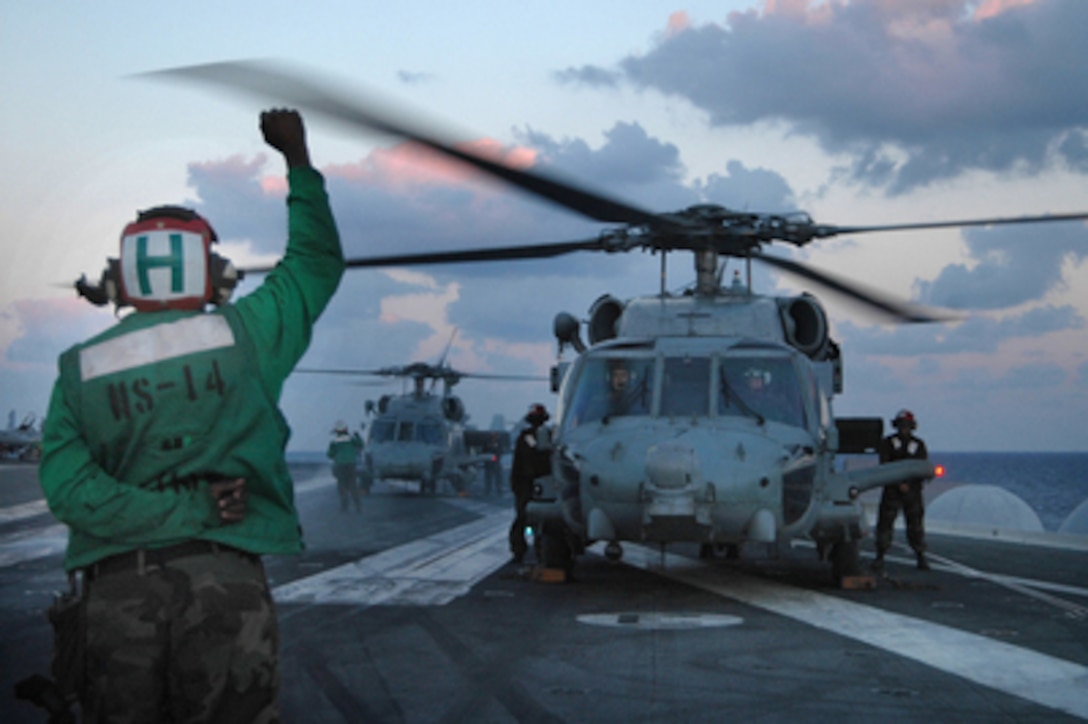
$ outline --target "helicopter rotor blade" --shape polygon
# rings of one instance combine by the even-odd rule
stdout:
[[[140,77],[173,79],[200,82],[236,91],[242,91],[295,106],[358,128],[385,133],[413,141],[446,156],[463,162],[491,176],[595,220],[633,224],[684,224],[683,220],[654,214],[623,202],[580,188],[569,182],[556,180],[510,166],[457,146],[452,141],[442,140],[408,121],[405,114],[394,111],[391,106],[372,97],[360,101],[348,99],[348,91],[335,90],[329,83],[318,82],[311,71],[306,77],[281,65],[265,61],[229,61],[168,69],[140,74]],[[360,97],[359,90],[350,91],[355,98]]]
[[[294,372],[306,374],[321,374],[355,376],[362,376],[369,375],[391,377],[452,378],[460,379],[465,378],[505,380],[516,381],[548,381],[547,377],[536,376],[462,372],[448,367],[433,366],[422,363],[414,363],[408,366],[374,369],[296,368]]]
[[[1061,214],[1015,217],[1001,217],[974,219],[930,222],[905,223],[885,225],[856,226],[815,225],[813,238],[824,238],[844,234],[946,228],[1005,225],[1083,220],[1088,219],[1088,213]]]
[[[547,381],[549,378],[541,376],[519,375],[490,374],[480,373],[459,373],[462,378],[469,379],[486,379],[497,380],[520,381]]]
[[[958,318],[952,314],[904,301],[887,294],[844,279],[793,260],[753,252],[750,256],[765,263],[806,279],[863,305],[890,317],[897,322],[910,323],[927,323],[947,321]]]
[[[345,260],[346,268],[368,268],[438,264],[518,260],[551,258],[578,251],[591,251],[595,250],[616,251],[620,248],[611,246],[599,236],[594,238],[578,241],[544,243],[533,245],[483,248],[437,252],[425,252],[372,257],[350,258]],[[249,267],[242,270],[248,274],[258,274],[270,272],[275,266]]]
[[[389,369],[365,370],[333,369],[296,368],[293,372],[304,374],[320,374],[343,375],[351,375],[355,376],[364,375],[389,376],[396,376],[397,372]]]

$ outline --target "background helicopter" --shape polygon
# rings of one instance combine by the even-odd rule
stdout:
[[[34,413],[28,413],[19,425],[15,424],[16,414],[13,409],[8,415],[7,429],[0,429],[0,458],[4,459],[35,460],[40,456],[41,436],[41,428]]]
[[[440,481],[445,481],[458,493],[463,493],[477,476],[479,467],[510,450],[510,439],[500,417],[494,421],[490,430],[471,429],[463,400],[452,393],[452,388],[464,378],[503,380],[543,381],[544,378],[462,372],[454,369],[445,362],[449,349],[448,345],[437,365],[417,361],[408,365],[366,370],[330,369],[299,369],[301,373],[389,377],[410,380],[412,389],[397,395],[383,395],[376,401],[368,400],[364,407],[369,418],[362,472],[369,482],[384,479],[418,482],[420,493],[436,493]]]
[[[638,249],[661,253],[662,287],[658,294],[628,301],[603,296],[591,309],[586,325],[590,345],[580,342],[580,322],[567,313],[556,317],[555,334],[561,346],[572,345],[580,354],[568,368],[555,374],[559,399],[552,475],[542,479],[531,513],[543,533],[545,558],[563,565],[592,541],[608,541],[610,555],[618,557],[620,541],[695,542],[736,548],[748,541],[780,543],[799,538],[815,539],[821,557],[830,558],[837,577],[854,571],[864,519],[856,496],[865,489],[933,474],[933,466],[913,460],[847,474],[836,470],[835,455],[871,450],[883,428],[880,418],[835,420],[831,401],[842,388],[842,361],[821,303],[809,294],[778,298],[754,294],[747,279],[722,287],[722,258],[759,261],[851,299],[898,322],[932,322],[945,318],[939,313],[907,304],[798,262],[765,253],[763,247],[778,241],[798,246],[843,234],[1084,219],[1088,214],[979,219],[869,226],[818,225],[806,214],[764,214],[700,204],[670,213],[655,213],[478,155],[369,105],[355,103],[304,78],[266,65],[231,63],[177,69],[159,74],[257,93],[352,125],[404,137],[594,220],[616,225],[594,237],[575,241],[352,259],[353,268],[543,258],[579,251],[617,252]],[[666,255],[675,250],[693,254],[696,282],[690,291],[672,296],[664,288]],[[592,399],[608,393],[614,370],[623,367],[627,375],[623,412],[588,413]],[[781,386],[786,412],[758,403],[746,393],[748,379]]]

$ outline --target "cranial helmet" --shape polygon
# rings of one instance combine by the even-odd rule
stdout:
[[[213,284],[211,244],[217,240],[217,234],[205,219],[192,210],[176,206],[160,206],[140,212],[136,220],[126,226],[121,235],[118,271],[118,297],[141,312],[168,309],[202,309],[205,304],[215,300],[216,290]]]
[[[549,419],[551,418],[544,405],[539,403],[534,403],[530,407],[525,419],[525,421],[532,425],[541,425]]]
[[[902,409],[897,412],[895,417],[891,421],[893,426],[898,427],[902,424],[907,424],[911,430],[917,428],[917,423],[914,415],[910,410]]]
[[[111,301],[120,306],[131,305],[139,311],[152,311],[168,309],[199,310],[207,303],[222,304],[227,302],[242,275],[229,261],[211,252],[210,247],[218,239],[215,231],[205,219],[191,209],[175,206],[161,206],[139,212],[136,220],[125,227],[120,238],[120,258],[110,258],[98,286],[93,286],[82,277],[76,284],[77,291],[94,304],[101,306]]]

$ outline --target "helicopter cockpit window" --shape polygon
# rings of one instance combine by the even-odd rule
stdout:
[[[425,420],[417,424],[416,434],[417,440],[424,443],[432,445],[443,445],[445,442],[441,424],[433,420]]]
[[[414,423],[407,421],[400,421],[398,424],[397,437],[397,441],[402,442],[408,442],[412,441],[413,437]]]
[[[570,414],[567,424],[571,427],[616,417],[649,415],[652,401],[653,360],[649,358],[617,357],[602,357],[587,360],[580,373],[577,384],[570,398]]]
[[[706,416],[709,412],[710,384],[710,359],[705,357],[671,357],[665,359],[664,372],[662,382],[660,415],[669,417],[688,416]]]
[[[800,387],[795,368],[791,360],[787,358],[736,356],[725,356],[721,361],[717,411],[719,415],[734,416],[761,416],[769,420],[799,427],[805,427],[806,423]]]
[[[377,420],[371,425],[370,437],[370,441],[374,443],[388,442],[393,440],[395,436],[395,423],[391,420]]]

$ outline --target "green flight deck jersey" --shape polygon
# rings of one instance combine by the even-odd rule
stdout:
[[[210,311],[132,312],[107,331],[62,353],[43,433],[43,452],[38,475],[51,512],[70,529],[65,569],[80,569],[108,556],[139,548],[158,548],[197,538],[217,542],[257,554],[286,554],[301,551],[302,539],[293,486],[283,454],[291,431],[278,406],[282,385],[309,345],[314,324],[335,291],[344,272],[343,253],[321,174],[309,166],[288,171],[288,242],[284,257],[254,293]],[[212,481],[244,477],[249,497],[244,520],[223,524],[208,486]]]
[[[329,445],[327,449],[327,457],[332,460],[334,465],[355,465],[360,452],[365,445],[358,433],[350,435],[344,433],[337,436]]]

